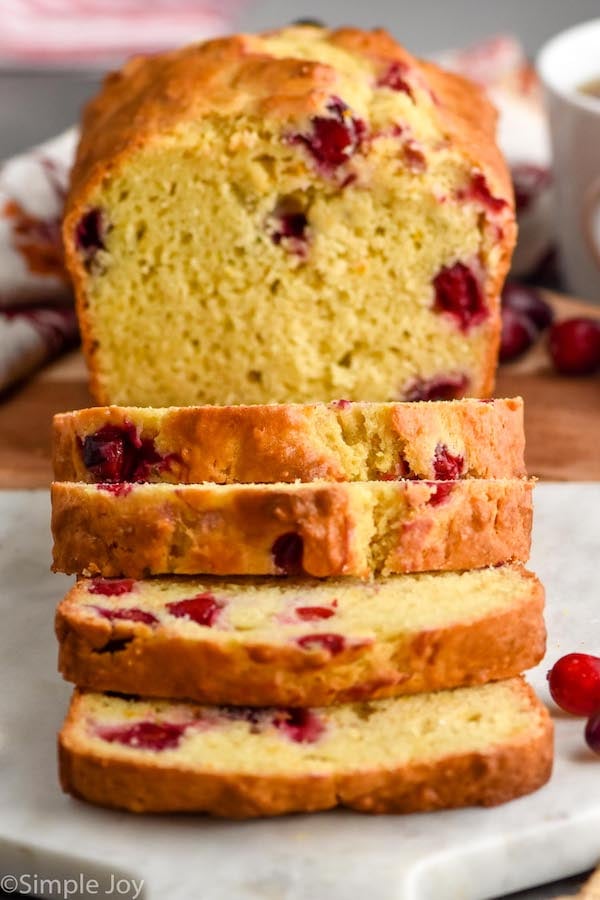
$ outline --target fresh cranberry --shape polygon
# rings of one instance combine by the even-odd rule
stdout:
[[[377,80],[377,87],[386,87],[392,90],[405,93],[414,101],[414,96],[412,88],[406,77],[410,70],[409,66],[405,63],[398,61],[391,64],[383,75]]]
[[[590,318],[581,317],[568,319],[553,325],[549,337],[549,347],[551,356],[556,369],[562,374],[575,376],[592,374],[600,368],[600,322]]]
[[[177,748],[188,725],[170,723],[138,722],[133,725],[109,726],[99,728],[97,733],[102,739],[111,743],[117,742],[133,748],[158,751]]]
[[[454,485],[450,482],[441,482],[435,483],[431,482],[427,482],[432,488],[432,492],[427,502],[431,506],[435,507],[445,502],[449,497],[452,492]]]
[[[589,719],[586,725],[585,732],[585,738],[588,745],[593,752],[600,755],[600,707]]]
[[[336,655],[344,650],[346,643],[342,635],[332,633],[320,634],[317,633],[303,636],[297,639],[296,643],[304,649],[309,650],[317,649],[321,648],[326,650],[332,655]]]
[[[552,308],[542,297],[538,291],[531,287],[514,282],[506,282],[502,292],[502,304],[503,310],[508,308],[515,312],[525,316],[540,332],[552,324],[554,314]]]
[[[485,176],[481,173],[477,173],[472,176],[469,187],[459,192],[459,199],[471,200],[479,203],[493,213],[497,213],[503,210],[508,204],[504,199],[493,196],[491,192]]]
[[[75,232],[75,239],[77,248],[83,255],[86,261],[90,261],[99,250],[105,249],[104,239],[106,230],[104,222],[104,218],[101,210],[97,208],[92,208],[82,216],[77,225]]]
[[[589,716],[600,708],[600,658],[588,654],[576,653],[571,653],[558,660],[547,674],[550,692],[555,702],[565,711],[578,716]]]
[[[443,481],[448,480],[454,480],[460,478],[464,469],[464,458],[461,454],[452,455],[445,444],[438,443],[435,449],[433,464],[436,479]]]
[[[442,269],[434,280],[435,297],[434,308],[437,312],[446,314],[454,319],[461,331],[466,332],[471,328],[481,323],[488,315],[480,285],[471,269],[462,263],[458,262],[453,265]]]
[[[516,208],[518,213],[522,213],[526,211],[534,200],[547,188],[551,180],[551,176],[549,170],[532,164],[519,164],[512,167],[511,171],[515,195]]]
[[[537,339],[539,335],[538,329],[527,316],[514,310],[507,306],[502,309],[499,359],[501,363],[506,363],[517,359],[527,352]]]
[[[101,482],[96,484],[96,489],[105,491],[119,497],[126,496],[132,491],[132,485],[126,482],[110,483],[103,483]]]
[[[303,539],[297,532],[287,532],[276,539],[273,544],[271,550],[275,566],[281,572],[290,575],[297,575],[303,573],[302,561],[303,559]]]
[[[113,596],[120,596],[133,590],[135,583],[134,579],[125,578],[119,579],[105,579],[101,577],[96,577],[88,587],[88,593],[96,595]]]
[[[172,454],[162,457],[156,450],[153,439],[141,439],[134,425],[126,421],[119,425],[107,424],[94,433],[78,440],[84,463],[88,470],[100,481],[109,483],[113,482],[144,481],[155,471],[162,471],[170,466],[176,455]]]
[[[112,620],[136,622],[151,625],[157,624],[159,619],[151,613],[137,608],[120,608],[112,609],[99,607],[95,607],[96,611],[105,618]]]
[[[429,379],[415,379],[405,391],[405,399],[409,401],[433,401],[458,399],[464,396],[469,386],[469,378],[463,374],[454,375],[443,375],[435,376]]]
[[[299,743],[315,743],[325,731],[325,725],[321,720],[312,710],[303,708],[293,708],[291,709],[278,711],[274,719],[275,726],[281,730],[292,740]]]
[[[307,606],[305,607],[297,607],[295,611],[297,617],[304,621],[311,621],[327,619],[335,615],[335,611],[332,607],[314,606]]]
[[[187,617],[197,624],[204,626],[211,627],[215,624],[224,605],[210,592],[204,592],[194,597],[173,602],[167,604],[167,609],[172,616],[179,618]]]
[[[335,169],[347,161],[351,155],[358,150],[364,138],[366,131],[365,123],[360,119],[353,117],[348,106],[338,98],[332,98],[326,107],[330,116],[316,116],[311,119],[311,135],[295,135],[291,140],[295,143],[300,143],[307,148],[317,162],[327,169]]]

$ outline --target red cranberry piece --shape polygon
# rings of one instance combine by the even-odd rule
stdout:
[[[335,615],[335,611],[332,607],[314,606],[308,606],[306,607],[297,607],[295,611],[298,618],[304,621],[311,621],[327,619]]]
[[[300,211],[293,213],[285,213],[278,216],[278,223],[277,228],[272,234],[272,239],[275,244],[280,244],[283,238],[290,238],[296,240],[305,241],[308,222],[306,215]]]
[[[167,604],[167,609],[170,614],[178,618],[186,617],[198,624],[203,626],[212,627],[216,622],[224,604],[216,599],[216,597],[210,592],[204,592],[194,597],[173,602]]]
[[[431,506],[437,506],[442,504],[449,498],[454,486],[451,482],[440,482],[436,483],[432,482],[427,482],[433,489],[431,494],[427,502]]]
[[[312,710],[303,708],[292,708],[294,709],[283,710],[277,713],[274,719],[275,726],[281,730],[292,740],[299,743],[315,743],[325,730],[325,725],[321,720]]]
[[[125,578],[119,579],[105,579],[101,577],[96,577],[88,587],[88,593],[96,595],[113,596],[120,596],[124,594],[129,593],[133,590],[135,583],[134,579]]]
[[[360,119],[353,117],[348,106],[338,98],[333,98],[326,107],[331,116],[316,116],[311,119],[312,134],[308,135],[299,135],[292,138],[293,142],[303,144],[309,151],[318,163],[329,169],[334,169],[346,162],[352,154],[358,150],[366,133],[365,123]]]
[[[429,379],[417,379],[406,389],[405,396],[406,401],[433,401],[458,399],[464,396],[469,386],[469,378],[463,374],[454,375],[443,375],[435,376]]]
[[[379,474],[379,480],[386,481],[393,481],[407,479],[412,479],[415,477],[407,460],[401,455],[395,466],[391,471]]]
[[[554,314],[551,306],[543,299],[538,291],[531,287],[513,282],[507,282],[502,292],[502,310],[509,309],[526,317],[540,332],[552,324]]]
[[[91,260],[99,250],[105,249],[104,237],[106,229],[104,223],[104,218],[101,210],[97,208],[92,208],[84,214],[77,224],[75,232],[75,240],[77,248],[83,255],[86,260]]]
[[[538,329],[527,316],[514,310],[509,306],[502,308],[501,333],[499,359],[501,363],[506,363],[517,359],[527,352],[537,339],[539,335]]]
[[[322,648],[326,650],[332,655],[336,655],[344,650],[346,643],[342,635],[332,633],[320,634],[317,633],[303,636],[297,639],[296,643],[305,650],[310,650]]]
[[[352,402],[346,399],[340,399],[336,401],[332,401],[331,405],[335,408],[343,410],[343,409],[347,409],[352,406]]]
[[[151,613],[137,608],[122,608],[112,609],[99,607],[95,607],[96,611],[105,618],[110,620],[138,622],[149,625],[153,625],[158,623],[158,618]]]
[[[519,164],[512,167],[511,171],[515,195],[516,208],[518,213],[523,213],[529,208],[531,204],[540,193],[547,188],[551,180],[551,176],[549,170],[532,164]]]
[[[553,325],[550,332],[549,341],[549,347],[551,356],[556,369],[562,374],[575,376],[592,374],[600,368],[600,322],[590,318],[581,317],[568,319]]]
[[[504,199],[493,196],[491,192],[485,176],[481,173],[476,173],[472,177],[469,187],[465,190],[459,192],[459,198],[478,202],[493,213],[497,213],[503,210],[508,204]]]
[[[414,96],[412,88],[406,77],[411,68],[405,63],[397,61],[391,64],[383,75],[377,80],[377,87],[386,87],[392,90],[405,93],[414,101]]]
[[[589,719],[586,725],[585,732],[585,739],[588,745],[593,752],[600,755],[600,707]]]
[[[281,572],[290,575],[296,575],[304,573],[302,564],[303,556],[303,539],[297,532],[288,532],[278,537],[274,542],[271,550],[275,566]]]
[[[488,314],[479,282],[476,278],[471,269],[462,263],[458,262],[451,266],[443,268],[434,280],[435,297],[434,308],[437,312],[444,313],[453,318],[460,329],[465,332],[484,321]]]
[[[133,725],[103,727],[98,729],[98,735],[104,740],[112,743],[117,742],[133,748],[158,751],[176,748],[179,744],[187,726],[173,723],[138,722]]]
[[[572,653],[563,657],[557,661],[547,675],[551,695],[555,702],[565,711],[578,716],[588,716],[600,709],[600,658],[588,654]]]
[[[438,443],[435,450],[433,466],[436,478],[442,481],[459,479],[462,474],[464,469],[464,458],[461,454],[452,455],[445,444]]]
[[[133,443],[128,428],[120,426],[107,424],[94,433],[86,436],[83,441],[79,441],[85,466],[99,479],[108,482],[118,482],[126,480],[126,474],[131,466],[132,447]]]
[[[78,440],[84,463],[88,469],[101,482],[137,482],[146,480],[152,472],[162,471],[170,466],[176,455],[172,454],[162,457],[156,450],[153,440],[140,438],[134,425],[125,421],[122,425],[105,425],[96,432]]]
[[[125,482],[121,482],[117,483],[96,483],[96,490],[103,490],[112,494],[115,496],[120,497],[128,495],[132,489],[132,485]]]

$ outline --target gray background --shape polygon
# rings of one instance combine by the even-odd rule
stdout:
[[[518,35],[532,57],[551,35],[564,28],[590,18],[600,17],[600,0],[359,0],[321,0],[317,2],[290,0],[253,0],[234,24],[235,30],[253,30],[281,25],[299,17],[319,18],[330,25],[354,24],[365,27],[384,26],[413,52],[423,55],[454,46],[463,46],[479,38],[500,32],[510,32]],[[99,78],[96,73],[0,70],[0,159],[56,134],[77,119],[81,106],[96,88]],[[575,891],[581,879],[571,879],[561,884],[514,895],[514,900],[546,900],[561,893]]]

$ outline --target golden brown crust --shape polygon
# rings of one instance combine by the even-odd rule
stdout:
[[[530,550],[532,481],[467,479],[450,483],[420,481],[277,485],[134,485],[122,496],[94,486],[63,482],[52,485],[52,530],[54,538],[54,570],[74,574],[139,577],[155,574],[282,575],[274,560],[274,541],[292,533],[302,539],[302,571],[316,577],[347,575],[366,577],[375,572],[391,573],[478,568],[514,560],[526,561]]]
[[[205,406],[148,410],[113,406],[59,414],[53,420],[53,457],[55,478],[59,481],[101,481],[85,466],[81,449],[82,440],[107,425],[135,425],[142,439],[153,441],[162,456],[171,461],[154,473],[145,473],[145,480],[179,483],[261,483],[359,480],[395,477],[408,464],[411,477],[435,479],[434,457],[438,445],[464,457],[463,477],[489,478],[520,477],[525,474],[522,400],[517,398],[484,403],[476,400],[436,403],[276,405],[227,407]],[[381,445],[390,447],[391,470],[384,471],[376,453]]]
[[[512,605],[502,611],[424,631],[402,633],[369,643],[348,646],[336,656],[323,649],[308,653],[292,642],[273,644],[243,641],[233,632],[228,642],[217,642],[209,637],[183,636],[163,628],[82,615],[75,586],[57,608],[56,631],[60,646],[59,669],[67,680],[90,690],[195,700],[203,703],[260,706],[317,706],[437,690],[509,678],[537,664],[545,653],[545,631],[543,619],[544,592],[541,584],[532,573],[522,572],[527,581]]]
[[[90,391],[98,403],[110,402],[95,360],[96,347],[85,296],[86,269],[74,241],[76,226],[89,205],[89,198],[102,181],[120,168],[132,154],[182,122],[217,112],[222,115],[244,113],[261,119],[266,116],[301,121],[323,109],[336,87],[337,75],[331,67],[314,61],[271,57],[260,35],[235,35],[160,55],[131,59],[121,71],[107,76],[102,91],[87,105],[66,207],[63,233],[67,267],[74,284],[83,348],[90,375]],[[328,41],[367,59],[378,73],[393,62],[406,63],[418,72],[436,100],[432,114],[437,115],[444,134],[484,176],[495,197],[507,202],[507,211],[497,241],[501,256],[494,279],[485,288],[491,315],[489,347],[481,381],[480,396],[490,396],[493,389],[500,333],[499,293],[507,273],[516,238],[513,192],[508,168],[495,142],[496,112],[480,87],[430,63],[415,59],[381,28],[370,32],[347,28],[328,32]]]
[[[538,789],[549,779],[552,769],[553,747],[553,727],[549,714],[527,686],[523,685],[531,704],[532,724],[530,732],[523,737],[488,747],[486,751],[457,754],[429,762],[407,764],[402,767],[314,776],[254,775],[210,773],[156,764],[153,759],[132,761],[102,756],[79,744],[71,731],[77,716],[77,693],[59,739],[60,779],[64,791],[95,804],[138,812],[203,812],[218,816],[237,819],[330,809],[341,806],[371,813],[406,813],[475,805],[490,806],[500,804]]]

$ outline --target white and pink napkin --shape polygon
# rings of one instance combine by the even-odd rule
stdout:
[[[60,236],[60,219],[65,190],[78,136],[75,128],[7,162],[0,168],[0,393],[78,341],[69,283],[64,272]],[[441,54],[439,62],[483,84],[500,111],[499,140],[514,173],[520,233],[513,265],[513,276],[545,282],[553,265],[553,242],[549,137],[539,83],[517,39],[500,36],[467,49]],[[143,0],[148,13],[135,28],[135,47],[123,39],[116,43],[117,22],[123,12],[133,15],[140,3],[127,0],[2,0],[0,7],[0,33],[9,35],[1,51],[21,60],[34,56],[37,62],[52,55],[70,63],[77,51],[77,33],[92,31],[96,43],[85,50],[86,61],[93,52],[99,60],[105,49],[112,60],[134,49],[157,49],[172,43],[185,43],[193,33],[200,38],[225,28],[225,18],[234,4],[221,1],[217,5],[169,0]],[[25,7],[52,20],[57,15],[63,24],[46,32],[47,42],[31,38],[31,28],[25,28]],[[112,5],[115,14],[100,27],[100,6],[104,12]],[[12,9],[23,16],[14,18],[6,32],[7,11]],[[169,19],[169,29],[161,27]]]

